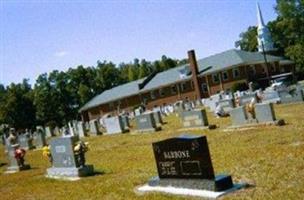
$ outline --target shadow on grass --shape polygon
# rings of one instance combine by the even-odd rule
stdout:
[[[7,165],[7,163],[0,163],[0,167]]]

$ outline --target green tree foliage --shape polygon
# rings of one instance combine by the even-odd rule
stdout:
[[[13,84],[6,88],[0,84],[0,123],[7,123],[17,128],[24,128],[40,124],[44,125],[49,124],[61,126],[65,124],[69,121],[78,117],[78,109],[90,100],[90,99],[106,90],[121,84],[143,78],[147,76],[154,71],[160,72],[167,69],[177,66],[177,64],[185,64],[187,60],[178,61],[164,56],[158,61],[151,62],[144,60],[134,59],[133,62],[127,64],[123,63],[117,66],[111,62],[104,61],[102,62],[98,61],[96,67],[85,67],[81,65],[75,68],[71,68],[64,72],[56,70],[40,75],[37,79],[33,89],[26,80],[19,84]]]
[[[247,31],[241,33],[240,36],[241,39],[240,40],[235,42],[235,46],[238,47],[239,47],[243,50],[249,51],[253,52],[258,50],[257,45],[258,45],[257,38],[257,27],[255,26],[252,26],[248,27]]]
[[[24,129],[28,127],[32,127],[36,123],[35,116],[35,108],[33,104],[33,97],[31,87],[25,78],[22,83],[16,84],[11,84],[6,90],[5,94],[2,86],[2,95],[0,106],[0,122],[10,124],[18,129]]]

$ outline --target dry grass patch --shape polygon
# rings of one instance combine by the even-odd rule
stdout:
[[[44,175],[49,164],[42,156],[41,151],[30,151],[27,155],[27,161],[34,169],[14,174],[3,174],[7,166],[0,166],[0,186],[1,200],[21,199],[25,200],[40,199],[44,200],[75,199],[129,200],[133,199],[150,200],[156,199],[161,200],[178,199],[196,199],[198,198],[181,197],[159,194],[138,195],[133,191],[136,186],[146,183],[148,179],[157,173],[153,155],[151,143],[157,141],[184,133],[176,130],[182,128],[179,119],[175,115],[165,118],[166,123],[161,131],[153,134],[141,134],[133,135],[127,134],[92,137],[86,139],[90,144],[91,149],[87,154],[87,163],[92,164],[100,174],[74,182],[54,180],[45,178]],[[221,127],[214,130],[202,130],[186,131],[189,133],[198,135],[203,134],[207,135],[211,155],[216,173],[226,172],[231,174],[235,182],[244,181],[255,186],[221,198],[224,199],[304,199],[304,117],[302,113],[304,109],[304,104],[295,104],[291,105],[275,105],[276,117],[285,119],[287,125],[282,127],[268,126],[240,131],[224,132],[225,127],[229,126],[230,122],[229,118],[219,119],[215,118],[212,113],[208,113],[209,123],[217,125]],[[3,147],[0,147],[0,161],[6,161]]]

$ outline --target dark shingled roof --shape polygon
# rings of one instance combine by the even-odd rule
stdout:
[[[79,110],[80,112],[95,107],[99,105],[130,96],[146,91],[183,80],[189,79],[191,75],[189,75],[182,77],[180,75],[180,70],[181,70],[190,65],[186,64],[179,67],[173,68],[166,71],[161,72],[155,75],[145,86],[145,87],[139,90],[138,84],[143,82],[144,79],[133,81],[107,90],[100,94],[96,96],[87,103]],[[258,52],[248,52],[240,50],[235,49],[231,49],[218,54],[213,55],[199,60],[198,61],[199,72],[211,66],[210,70],[207,70],[202,73],[203,75],[212,73],[233,67],[235,66],[247,64],[264,63],[264,57],[262,53]],[[267,55],[266,57],[268,62],[281,61],[285,58],[275,56]]]

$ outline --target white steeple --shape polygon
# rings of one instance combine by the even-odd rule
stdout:
[[[264,51],[266,52],[270,51],[274,51],[275,50],[273,46],[273,44],[269,30],[265,25],[260,8],[259,4],[257,2],[257,17],[258,21],[257,28],[258,49],[259,52],[263,52],[263,45],[264,47]]]

